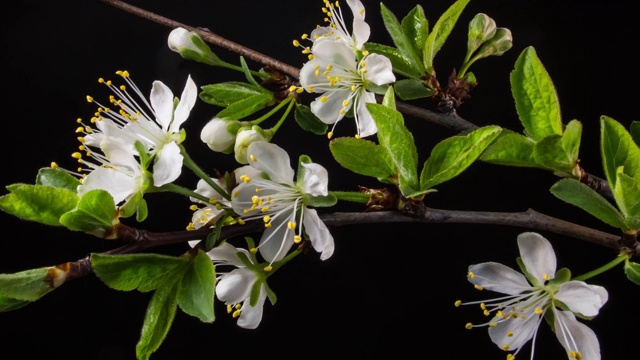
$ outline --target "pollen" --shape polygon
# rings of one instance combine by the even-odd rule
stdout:
[[[506,345],[502,345],[504,346],[502,347],[504,351],[509,351],[509,347],[510,348],[508,344],[504,344]]]
[[[50,166],[52,169],[56,169],[58,168],[58,164],[55,162],[51,162]]]
[[[331,131],[330,130],[327,134],[328,139],[331,139],[333,135],[333,132]]]
[[[274,268],[270,265],[267,266],[262,269],[266,272],[271,272],[273,269]]]
[[[198,209],[196,205],[192,205],[188,208],[190,208],[190,210],[195,211]]]
[[[238,224],[243,225],[245,224],[245,221],[243,219],[239,218],[237,220]]]
[[[299,41],[295,39],[293,40],[293,44],[295,47],[299,47],[301,45]]]
[[[295,235],[294,238],[294,243],[299,244],[302,240],[301,236],[299,235]]]
[[[296,227],[296,223],[291,221],[289,221],[287,225],[290,230],[294,230]]]
[[[466,325],[465,323],[465,328],[469,330],[473,328],[473,324],[471,323],[467,323]]]
[[[535,314],[540,315],[544,312],[543,311],[540,307],[536,307],[535,312],[534,310]]]
[[[257,162],[257,158],[252,154],[251,156],[250,154],[250,160],[254,162]]]
[[[456,300],[454,304],[456,306],[454,307],[459,307],[462,303],[462,301],[460,300]]]
[[[512,337],[513,335],[513,333],[510,329],[507,333],[508,338],[509,337]]]
[[[89,96],[87,96],[86,99],[89,103],[93,102],[93,97]]]
[[[253,248],[249,249],[250,253],[255,254],[257,253],[258,249],[255,247],[251,247]]]
[[[474,288],[478,290],[483,290],[483,287],[482,287],[478,285],[474,285]]]

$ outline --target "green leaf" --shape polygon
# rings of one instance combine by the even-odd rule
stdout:
[[[328,125],[323,122],[316,116],[312,112],[309,106],[300,104],[296,104],[294,113],[294,117],[299,126],[304,130],[312,133],[318,135],[322,135],[327,133]]]
[[[329,193],[328,195],[324,196],[317,196],[309,197],[306,202],[307,206],[316,207],[329,207],[334,206],[337,202],[337,197],[333,194]]]
[[[389,86],[384,94],[381,104],[389,108],[396,109],[396,105],[395,92],[393,86]]]
[[[240,61],[243,72],[244,73],[247,80],[250,84],[252,84],[257,87],[261,87],[260,85],[253,76],[250,69],[249,68],[247,63],[243,56],[240,56]]]
[[[193,258],[190,265],[185,272],[183,277],[177,299],[178,306],[186,313],[199,319],[203,322],[210,323],[215,320],[214,307],[215,275],[215,270],[212,261],[205,252],[198,250],[196,255]]]
[[[624,267],[624,272],[628,279],[637,285],[640,285],[640,264],[628,261],[626,261]]]
[[[51,187],[65,189],[75,193],[77,192],[77,187],[81,184],[79,180],[67,172],[59,169],[45,168],[41,168],[38,172],[36,179],[36,185],[51,186]]]
[[[256,94],[239,101],[231,104],[217,114],[216,117],[221,118],[228,118],[234,120],[239,120],[256,112],[266,108],[273,98],[273,94],[269,93],[270,94]]]
[[[578,161],[578,154],[581,132],[581,124],[575,120],[570,122],[565,132],[562,136],[556,135],[550,135],[540,140],[534,147],[533,157],[538,164],[540,168],[544,168],[552,170],[558,173],[565,174],[562,176],[572,176],[577,165]]]
[[[623,167],[623,173],[640,181],[636,176],[640,177],[638,171],[640,167],[640,150],[633,140],[631,136],[622,125],[612,118],[605,116],[601,116],[601,152],[606,179],[609,183],[612,189],[615,187],[617,178],[616,174],[619,167]]]
[[[490,163],[502,165],[524,167],[537,167],[538,165],[533,157],[533,153],[535,142],[531,139],[507,129],[503,129],[501,133],[498,137],[485,151],[481,156],[480,160]]]
[[[622,168],[618,168],[620,169],[617,175],[617,180],[615,185],[612,189],[616,203],[624,216],[627,227],[633,230],[638,230],[640,227],[640,202],[637,200],[640,199],[640,181],[630,177],[622,172]]]
[[[200,99],[209,104],[218,106],[225,107],[255,95],[263,95],[267,92],[263,88],[253,85],[241,82],[224,82],[226,83],[221,83],[202,86],[202,90],[199,95]]]
[[[477,129],[463,136],[453,136],[442,141],[435,146],[425,163],[420,178],[420,190],[424,191],[453,178],[461,173],[472,164],[500,133],[502,129],[497,126],[486,126]]]
[[[329,144],[330,150],[335,160],[343,167],[355,173],[367,176],[386,179],[395,176],[397,171],[393,162],[387,150],[383,147],[374,143],[373,141],[351,137],[333,138]]]
[[[433,89],[426,87],[422,81],[413,79],[402,79],[394,82],[394,87],[395,91],[399,98],[405,101],[409,100],[413,100],[423,98],[431,97],[435,92]]]
[[[401,27],[403,32],[411,42],[416,53],[420,58],[422,55],[423,47],[429,32],[428,23],[423,9],[420,5],[416,5],[403,19],[401,23]],[[422,61],[421,57],[419,61]]]
[[[180,281],[173,281],[162,285],[155,291],[149,303],[144,320],[140,338],[136,346],[136,355],[138,360],[145,360],[149,359],[150,355],[158,349],[164,340],[171,326],[176,313],[177,303],[177,297],[180,287]]]
[[[533,47],[527,47],[519,56],[510,77],[513,98],[515,99],[517,113],[525,129],[525,134],[536,141],[553,134],[562,135],[562,126],[559,102],[555,88],[548,73],[538,58]]]
[[[555,183],[550,189],[550,192],[559,199],[578,207],[607,224],[613,227],[625,230],[626,226],[624,222],[623,214],[617,209],[605,198],[585,184],[571,178],[564,178]]]
[[[411,38],[404,32],[401,24],[393,13],[382,3],[380,3],[382,19],[387,30],[394,44],[409,62],[412,73],[424,74],[424,69],[422,66],[420,57],[416,51],[413,41],[417,39]]]
[[[423,50],[423,63],[425,71],[428,73],[435,76],[433,61],[435,57],[447,39],[462,12],[470,0],[457,0],[454,4],[449,7],[445,12],[437,21],[427,38]]]
[[[393,72],[412,79],[419,80],[424,74],[424,70],[422,67],[421,63],[416,64],[412,63],[410,59],[398,49],[390,46],[369,42],[364,44],[365,49],[371,53],[375,53],[386,56],[391,61],[393,69]]]
[[[640,121],[632,121],[630,125],[629,132],[634,142],[637,146],[640,146]]]
[[[11,193],[0,197],[0,209],[8,213],[24,220],[33,221],[52,226],[61,226],[59,220],[62,215],[75,207],[79,199],[75,191],[71,191],[66,189],[40,185],[14,184],[6,187]]]
[[[23,307],[31,303],[31,301],[21,300],[3,296],[0,296],[0,312],[6,312],[18,309]]]
[[[70,229],[76,231],[81,231],[103,237],[111,234],[115,220],[117,224],[117,210],[112,196],[105,190],[96,189],[89,192],[82,196],[75,209],[64,214],[60,218],[60,223]]]
[[[47,281],[50,268],[39,268],[37,269],[32,269],[11,274],[0,274],[0,296],[22,301],[33,301],[37,300],[55,288]]]
[[[178,276],[181,276],[189,264],[188,259],[156,254],[107,255],[103,254],[95,253],[91,255],[91,264],[94,271],[98,278],[111,288],[123,291],[130,291],[136,289],[141,292],[147,292],[156,289],[165,282]]]

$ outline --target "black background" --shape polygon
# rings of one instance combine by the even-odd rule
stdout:
[[[477,300],[494,294],[475,292],[465,278],[468,265],[493,260],[515,267],[517,234],[528,229],[472,224],[371,224],[331,228],[336,244],[335,255],[323,263],[314,252],[298,257],[268,281],[279,298],[276,306],[266,305],[261,326],[255,330],[240,330],[217,303],[217,321],[207,325],[179,311],[164,343],[152,359],[200,359],[260,356],[267,358],[369,358],[387,355],[394,358],[503,358],[507,356],[490,341],[485,329],[465,331],[464,323],[484,321],[477,307],[454,308],[455,299]],[[152,80],[162,80],[179,95],[189,73],[197,85],[243,79],[238,73],[183,60],[167,48],[166,39],[171,29],[95,1],[64,1],[18,0],[1,12],[3,140],[0,145],[3,156],[2,184],[33,183],[37,170],[55,161],[68,169],[76,166],[70,154],[77,149],[75,118],[89,118],[96,108],[85,101],[86,95],[105,96],[97,78],[115,78],[115,70],[128,69],[134,80],[148,94]],[[449,40],[434,60],[440,81],[461,64],[466,48],[466,26],[473,16],[482,11],[513,32],[514,47],[504,55],[481,60],[471,68],[480,83],[458,113],[479,126],[493,124],[521,132],[509,87],[509,74],[517,57],[525,47],[533,46],[557,87],[564,123],[575,118],[583,123],[581,163],[588,172],[603,177],[599,152],[599,116],[608,115],[626,125],[637,118],[636,60],[637,22],[630,1],[525,1],[488,0],[469,3]],[[92,275],[69,283],[24,308],[0,315],[0,348],[4,358],[32,358],[133,359],[150,293],[112,291]],[[130,3],[192,26],[205,27],[222,36],[300,68],[306,59],[290,42],[322,23],[321,0],[153,1],[136,0]],[[547,189],[559,178],[537,169],[515,169],[477,162],[460,176],[437,187],[439,191],[426,197],[427,206],[445,209],[483,211],[522,211],[530,209],[609,232],[616,231],[553,197]],[[117,245],[82,234],[21,221],[4,213],[0,217],[4,229],[0,246],[0,272],[7,273],[72,261]],[[636,353],[639,288],[626,280],[620,267],[589,281],[607,287],[610,298],[596,319],[588,323],[600,339],[603,359],[630,358]],[[272,140],[289,151],[293,160],[303,153],[329,169],[331,190],[355,191],[357,186],[381,187],[374,179],[355,176],[339,168],[330,156],[326,138],[301,132],[291,120]],[[569,267],[576,276],[612,260],[615,251],[569,237],[543,232],[556,248],[559,267]],[[198,102],[187,124],[187,149],[205,169],[231,170],[236,165],[232,157],[212,153],[199,139],[199,129],[220,109]],[[149,195],[150,217],[141,227],[155,231],[182,230],[190,220],[189,202],[171,194]],[[406,124],[415,136],[422,162],[432,147],[454,132],[407,117]],[[536,343],[536,359],[565,359],[564,351],[544,323]],[[373,41],[390,45],[379,14],[379,2],[364,0]],[[421,3],[432,26],[452,1],[425,1]],[[413,1],[384,2],[400,18],[415,5]],[[221,58],[236,64],[239,56],[221,49],[213,49]],[[336,136],[354,134],[347,120],[336,129]],[[196,178],[185,172],[178,181],[195,189]],[[181,254],[186,244],[157,250],[164,253]],[[529,358],[529,344],[517,357]]]

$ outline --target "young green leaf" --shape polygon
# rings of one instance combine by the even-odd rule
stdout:
[[[550,192],[559,199],[578,207],[607,224],[613,227],[626,230],[623,214],[610,203],[610,202],[588,186],[575,179],[569,178],[564,178],[555,183],[550,189]]]
[[[480,160],[490,163],[502,165],[524,167],[537,167],[538,165],[533,157],[533,151],[536,143],[531,139],[507,129],[503,129],[501,133],[498,137],[484,152],[481,156]]]
[[[428,23],[422,6],[417,5],[402,19],[401,26],[403,32],[411,42],[414,48],[415,52],[420,58],[419,60],[422,61],[421,57],[426,39],[429,33]]]
[[[231,81],[233,82],[228,82],[206,85],[201,87],[202,90],[199,95],[200,99],[209,104],[222,107],[226,107],[234,103],[255,95],[263,95],[268,93],[264,88],[257,86],[241,82]]]
[[[136,346],[136,355],[138,360],[148,360],[151,355],[158,349],[164,340],[171,326],[175,316],[177,305],[177,296],[180,289],[180,282],[175,280],[162,284],[154,293],[149,303],[144,320],[140,339]]]
[[[327,133],[328,125],[324,123],[316,116],[312,112],[309,106],[301,104],[296,104],[294,113],[294,117],[299,126],[304,130],[312,133],[318,135],[322,135]]]
[[[413,136],[405,126],[402,114],[396,110],[392,109],[380,104],[370,103],[365,104],[377,126],[378,130],[377,135],[380,145],[386,148],[398,172],[398,183],[400,191],[404,194],[412,193],[419,190],[419,184],[417,172],[417,165],[418,157]]]
[[[410,38],[408,34],[405,33],[401,24],[393,13],[382,3],[380,3],[381,13],[384,24],[394,44],[409,62],[413,73],[425,74],[422,65],[420,57],[416,51],[414,44],[415,38]]]
[[[431,154],[424,164],[420,177],[420,190],[424,191],[453,178],[461,173],[472,164],[500,133],[502,129],[497,126],[486,126],[477,129],[463,136],[454,136],[446,139],[437,144],[432,150]]]
[[[81,231],[103,237],[111,234],[116,218],[117,210],[112,196],[105,190],[96,189],[85,194],[78,203],[75,209],[64,214],[60,218],[60,223],[74,231]]]
[[[624,267],[624,272],[628,279],[637,285],[640,285],[640,264],[628,261],[626,261]]]
[[[52,187],[64,189],[71,191],[75,193],[77,191],[77,187],[81,184],[79,180],[65,171],[59,169],[47,168],[41,168],[38,172],[36,179],[36,185],[50,186]]]
[[[452,4],[438,20],[433,27],[426,40],[423,49],[423,65],[427,73],[435,76],[435,74],[433,62],[436,55],[444,44],[454,27],[460,15],[470,0],[458,0],[453,4]]]
[[[22,301],[35,301],[54,289],[51,283],[47,279],[50,268],[39,268],[37,269],[32,269],[11,274],[0,274],[0,296]]]
[[[11,193],[0,197],[0,209],[8,213],[24,220],[33,221],[52,226],[61,226],[59,219],[65,213],[74,209],[79,199],[75,191],[71,191],[66,189],[40,185],[14,184],[6,187]]]
[[[412,79],[402,79],[394,82],[394,88],[396,93],[400,99],[404,101],[430,97],[436,92],[432,89],[425,87],[423,82],[418,80]]]
[[[629,128],[629,132],[634,142],[637,146],[640,146],[640,121],[632,121]]]
[[[633,178],[640,177],[640,150],[633,140],[631,136],[621,124],[612,118],[605,116],[601,116],[601,153],[605,175],[612,189],[615,187],[617,178],[616,174],[619,167],[623,167],[623,173]]]
[[[345,137],[332,139],[329,144],[330,150],[335,160],[343,167],[358,174],[385,179],[396,176],[396,172],[395,166],[387,150],[383,147],[369,140],[353,138],[354,137]]]
[[[111,288],[123,291],[130,291],[135,289],[141,292],[147,292],[156,289],[170,279],[178,278],[182,275],[189,265],[189,261],[187,258],[153,254],[110,255],[95,253],[91,255],[91,264],[94,271],[98,278]]]
[[[263,93],[250,96],[231,104],[217,114],[216,117],[221,118],[228,118],[234,120],[239,120],[265,108],[270,103],[273,98],[273,94],[270,93],[266,94]]]
[[[0,312],[6,312],[18,309],[23,307],[31,303],[31,301],[21,300],[16,299],[0,295]]]
[[[510,77],[512,92],[516,105],[516,110],[525,129],[525,134],[536,141],[553,134],[562,135],[562,126],[559,102],[555,88],[548,73],[540,61],[533,47],[527,47],[519,56]]]
[[[633,230],[640,230],[640,203],[638,200],[640,197],[640,181],[637,180],[623,173],[622,168],[620,166],[617,176],[617,180],[614,187],[612,189],[616,203],[624,216],[627,227]]]
[[[202,251],[197,251],[196,255],[193,257],[189,266],[186,270],[182,279],[180,288],[177,299],[178,306],[186,313],[199,319],[203,322],[210,323],[215,320],[214,309],[215,270],[212,262],[208,255]]]

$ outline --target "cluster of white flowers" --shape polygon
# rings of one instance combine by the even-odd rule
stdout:
[[[73,153],[79,162],[89,168],[80,168],[79,171],[89,171],[78,188],[79,197],[93,189],[102,189],[109,192],[117,204],[127,200],[136,194],[141,194],[151,182],[156,187],[175,181],[181,173],[183,158],[178,145],[182,139],[181,127],[188,117],[197,97],[197,87],[189,75],[180,99],[175,99],[171,90],[162,81],[154,81],[148,102],[140,90],[131,79],[127,71],[116,72],[125,80],[127,85],[115,86],[112,81],[98,80],[115,93],[109,99],[109,105],[100,104],[90,96],[86,97],[89,102],[97,103],[99,107],[91,121],[91,126],[78,121],[82,126],[76,131],[86,134],[79,138],[82,150],[90,160],[84,160],[81,152]],[[152,173],[149,176],[147,160],[153,162]],[[127,86],[133,90],[133,95],[127,91]],[[136,97],[141,100],[142,106],[136,101]]]
[[[377,132],[377,127],[365,104],[376,102],[375,93],[367,89],[367,84],[371,83],[380,86],[395,82],[391,61],[385,56],[362,51],[362,46],[370,37],[370,28],[364,20],[365,10],[360,0],[346,0],[353,14],[353,35],[348,31],[338,2],[332,3],[326,0],[324,10],[329,25],[317,28],[308,35],[301,36],[313,42],[312,46],[304,48],[303,53],[310,53],[309,61],[304,64],[300,72],[300,84],[308,92],[321,94],[309,105],[312,111],[321,121],[334,126],[328,135],[331,139],[336,124],[352,110],[357,130],[357,137],[365,137],[373,135]],[[294,40],[294,46],[301,46],[298,40]]]

